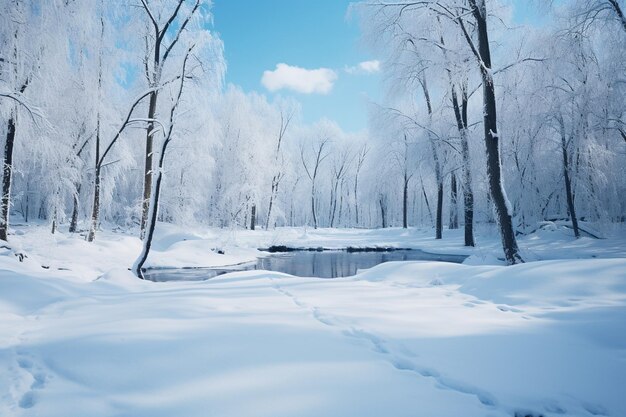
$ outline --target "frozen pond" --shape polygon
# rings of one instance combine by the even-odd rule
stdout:
[[[308,277],[331,278],[351,276],[356,274],[358,270],[370,268],[381,263],[392,261],[411,261],[422,260],[461,263],[467,257],[463,255],[439,255],[416,250],[401,249],[389,251],[363,251],[356,252],[335,250],[329,251],[316,251],[302,250],[276,254],[260,259],[255,262],[228,267],[214,268],[174,269],[154,269],[146,271],[145,275],[146,279],[159,282],[168,281],[180,281],[184,280],[193,281],[206,280],[230,272],[248,270],[265,270],[285,273],[297,276]]]

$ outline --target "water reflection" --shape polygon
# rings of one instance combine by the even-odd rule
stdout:
[[[461,263],[466,257],[462,255],[439,255],[427,253],[419,250],[398,250],[388,252],[304,251],[299,251],[277,254],[260,259],[255,263],[240,265],[227,268],[203,269],[168,269],[150,270],[146,272],[146,278],[155,281],[163,281],[182,280],[189,281],[206,280],[225,273],[244,270],[264,270],[281,272],[297,276],[308,277],[330,278],[343,277],[354,275],[360,270],[370,268],[381,263],[392,261],[406,261],[423,260]]]

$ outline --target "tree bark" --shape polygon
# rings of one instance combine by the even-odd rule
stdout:
[[[70,225],[69,230],[70,233],[74,233],[77,231],[77,227],[79,211],[79,200],[81,189],[82,187],[80,183],[76,185],[76,191],[73,197],[73,206]]]
[[[463,185],[462,183],[464,206],[464,234],[465,246],[474,246],[473,225],[473,220],[474,200],[472,186],[471,170],[469,152],[469,144],[467,126],[467,114],[468,102],[467,91],[464,85],[461,89],[461,103],[459,106],[458,95],[454,86],[451,82],[452,102],[458,129],[461,140],[461,150],[463,166]]]
[[[147,127],[146,138],[145,163],[144,168],[144,185],[142,205],[141,232],[140,233],[142,239],[145,232],[146,223],[148,216],[149,204],[152,190],[153,170],[153,157],[154,135],[154,122],[149,122]],[[153,120],[156,115],[156,108],[158,95],[156,91],[150,95],[148,117],[149,120]],[[158,60],[155,55],[155,67],[158,66]]]
[[[354,189],[355,209],[355,226],[358,227],[359,225],[359,215],[358,194],[358,175],[359,173],[358,170],[355,176]]]
[[[272,185],[267,215],[264,229],[267,230],[269,229],[269,225],[271,218],[272,210],[273,206],[273,202],[275,195],[278,191],[278,187],[277,176],[275,175],[272,179]]]
[[[89,242],[93,242],[94,240],[99,221],[100,209],[101,167],[100,154],[100,120],[101,116],[100,109],[100,104],[102,85],[102,65],[103,50],[104,28],[104,20],[101,16],[100,21],[101,27],[99,52],[98,61],[98,82],[97,99],[98,97],[96,120],[96,133],[94,175],[94,194],[93,199],[92,212],[87,240]]]
[[[409,179],[407,174],[405,170],[404,176],[403,187],[403,228],[408,228],[408,189]]]
[[[421,184],[422,188],[422,192],[425,202],[427,208],[430,221],[432,228],[433,222],[433,218],[432,211],[430,205],[425,189],[423,182],[422,180]]]
[[[436,223],[436,239],[442,239],[443,219],[443,201],[444,191],[443,184],[441,181],[438,185],[437,200]]]
[[[314,225],[314,229],[317,229],[318,225],[317,220],[315,205],[315,185],[313,185],[311,191],[311,206],[313,221]]]
[[[256,205],[252,203],[251,212],[250,229],[253,230],[255,230],[256,224]]]
[[[89,233],[88,232],[87,241],[92,243],[95,239],[95,236],[98,225],[100,212],[100,190],[101,186],[100,173],[100,168],[97,166],[94,181],[94,192],[92,210]]]
[[[381,211],[382,224],[382,228],[387,228],[386,208],[386,204],[384,200],[384,197],[381,195],[379,198],[379,203]]]
[[[143,272],[143,266],[146,261],[150,251],[158,216],[158,208],[162,178],[162,173],[161,169],[164,154],[162,154],[160,158],[161,162],[159,165],[159,171],[156,176],[156,180],[153,185],[154,189],[151,195],[151,200],[149,206],[146,228],[143,239],[143,243],[142,252],[133,266],[133,271],[138,278],[145,279]]]
[[[27,187],[24,207],[23,212],[24,221],[28,224],[29,218],[30,196],[30,194],[29,185],[27,182]]]
[[[97,116],[96,127],[95,159],[95,165],[94,192],[92,212],[89,232],[87,238],[87,242],[93,242],[99,222],[100,208],[100,199],[101,177],[100,145],[100,115],[99,112]]]
[[[142,250],[132,268],[133,273],[141,279],[145,279],[142,268],[146,261],[150,251],[158,217],[158,211],[163,174],[164,162],[167,148],[172,138],[172,133],[174,125],[174,116],[182,95],[186,73],[186,69],[187,61],[193,48],[193,46],[188,49],[183,62],[180,80],[180,86],[177,93],[176,100],[170,110],[169,123],[169,128],[162,144],[158,164],[158,169],[151,193],[151,198],[149,202],[148,218],[146,224],[146,231],[143,238],[143,243]]]
[[[51,234],[55,234],[57,227],[57,211],[56,206],[53,213],[53,217],[51,227]]]
[[[458,221],[457,198],[457,182],[455,172],[451,172],[451,189],[450,214],[449,229],[458,229],[459,226]]]
[[[437,197],[436,226],[436,239],[442,239],[443,219],[442,220],[443,212],[443,177],[441,165],[435,142],[430,131],[428,133],[432,153],[435,165],[435,171],[438,189]],[[428,88],[424,76],[421,81],[421,84],[423,91],[429,117],[429,125],[432,125],[432,119],[433,111]]]
[[[0,205],[0,240],[8,241],[9,218],[10,212],[10,200],[12,176],[13,164],[13,153],[16,131],[16,114],[13,113],[8,122],[4,154],[2,193],[2,197]]]
[[[580,233],[575,208],[574,198],[572,188],[569,165],[568,146],[566,138],[564,125],[562,121],[560,121],[561,127],[561,145],[563,166],[563,170],[566,194],[567,205],[575,237],[579,239]]]
[[[469,0],[476,23],[476,28],[478,35],[478,51],[475,47],[463,25],[462,20],[458,20],[464,31],[465,36],[473,50],[479,62],[483,82],[484,118],[484,138],[486,147],[487,163],[487,172],[490,192],[500,230],[503,249],[506,261],[509,265],[523,262],[517,243],[512,222],[512,214],[504,189],[502,179],[497,122],[495,87],[493,79],[487,24],[487,13],[484,1],[479,2],[480,8],[477,4],[477,0]]]

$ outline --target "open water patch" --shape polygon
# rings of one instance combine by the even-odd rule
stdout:
[[[468,256],[462,255],[434,254],[415,249],[377,248],[349,248],[341,250],[331,250],[323,248],[305,249],[282,247],[275,247],[267,249],[272,255],[260,258],[255,262],[246,263],[224,267],[208,268],[192,268],[148,269],[145,273],[145,277],[150,280],[159,282],[168,281],[198,281],[210,279],[230,272],[252,270],[264,270],[283,273],[303,277],[334,278],[356,275],[359,270],[367,269],[382,263],[396,261],[432,261],[462,263]]]

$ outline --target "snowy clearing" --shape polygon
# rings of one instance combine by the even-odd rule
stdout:
[[[570,258],[611,256],[615,259],[548,260],[509,267],[494,265],[460,265],[435,262],[403,262],[383,264],[352,277],[330,280],[296,277],[263,271],[238,272],[202,282],[143,283],[125,269],[139,250],[139,240],[122,234],[104,233],[92,246],[77,238],[58,235],[54,238],[36,226],[23,233],[17,227],[15,239],[28,257],[21,263],[13,256],[0,256],[0,393],[0,416],[66,416],[75,414],[94,416],[344,416],[559,416],[626,415],[626,403],[622,393],[626,380],[626,256],[617,257],[626,246],[618,235],[605,240],[572,240],[564,230],[541,231],[521,241],[524,249],[553,258],[567,252]],[[276,232],[228,232],[218,238],[217,230],[185,235],[172,226],[160,226],[157,253],[163,265],[182,265],[195,255],[204,266],[219,265],[219,257],[236,262],[261,254],[252,248],[269,243],[297,243],[301,246],[339,247],[363,242],[433,249],[426,232],[400,229],[347,231],[287,229]],[[476,249],[486,259],[495,259],[497,241]],[[462,252],[462,239],[450,238],[442,249]],[[209,251],[216,247],[225,248],[226,256]],[[563,251],[543,251],[560,245]]]

